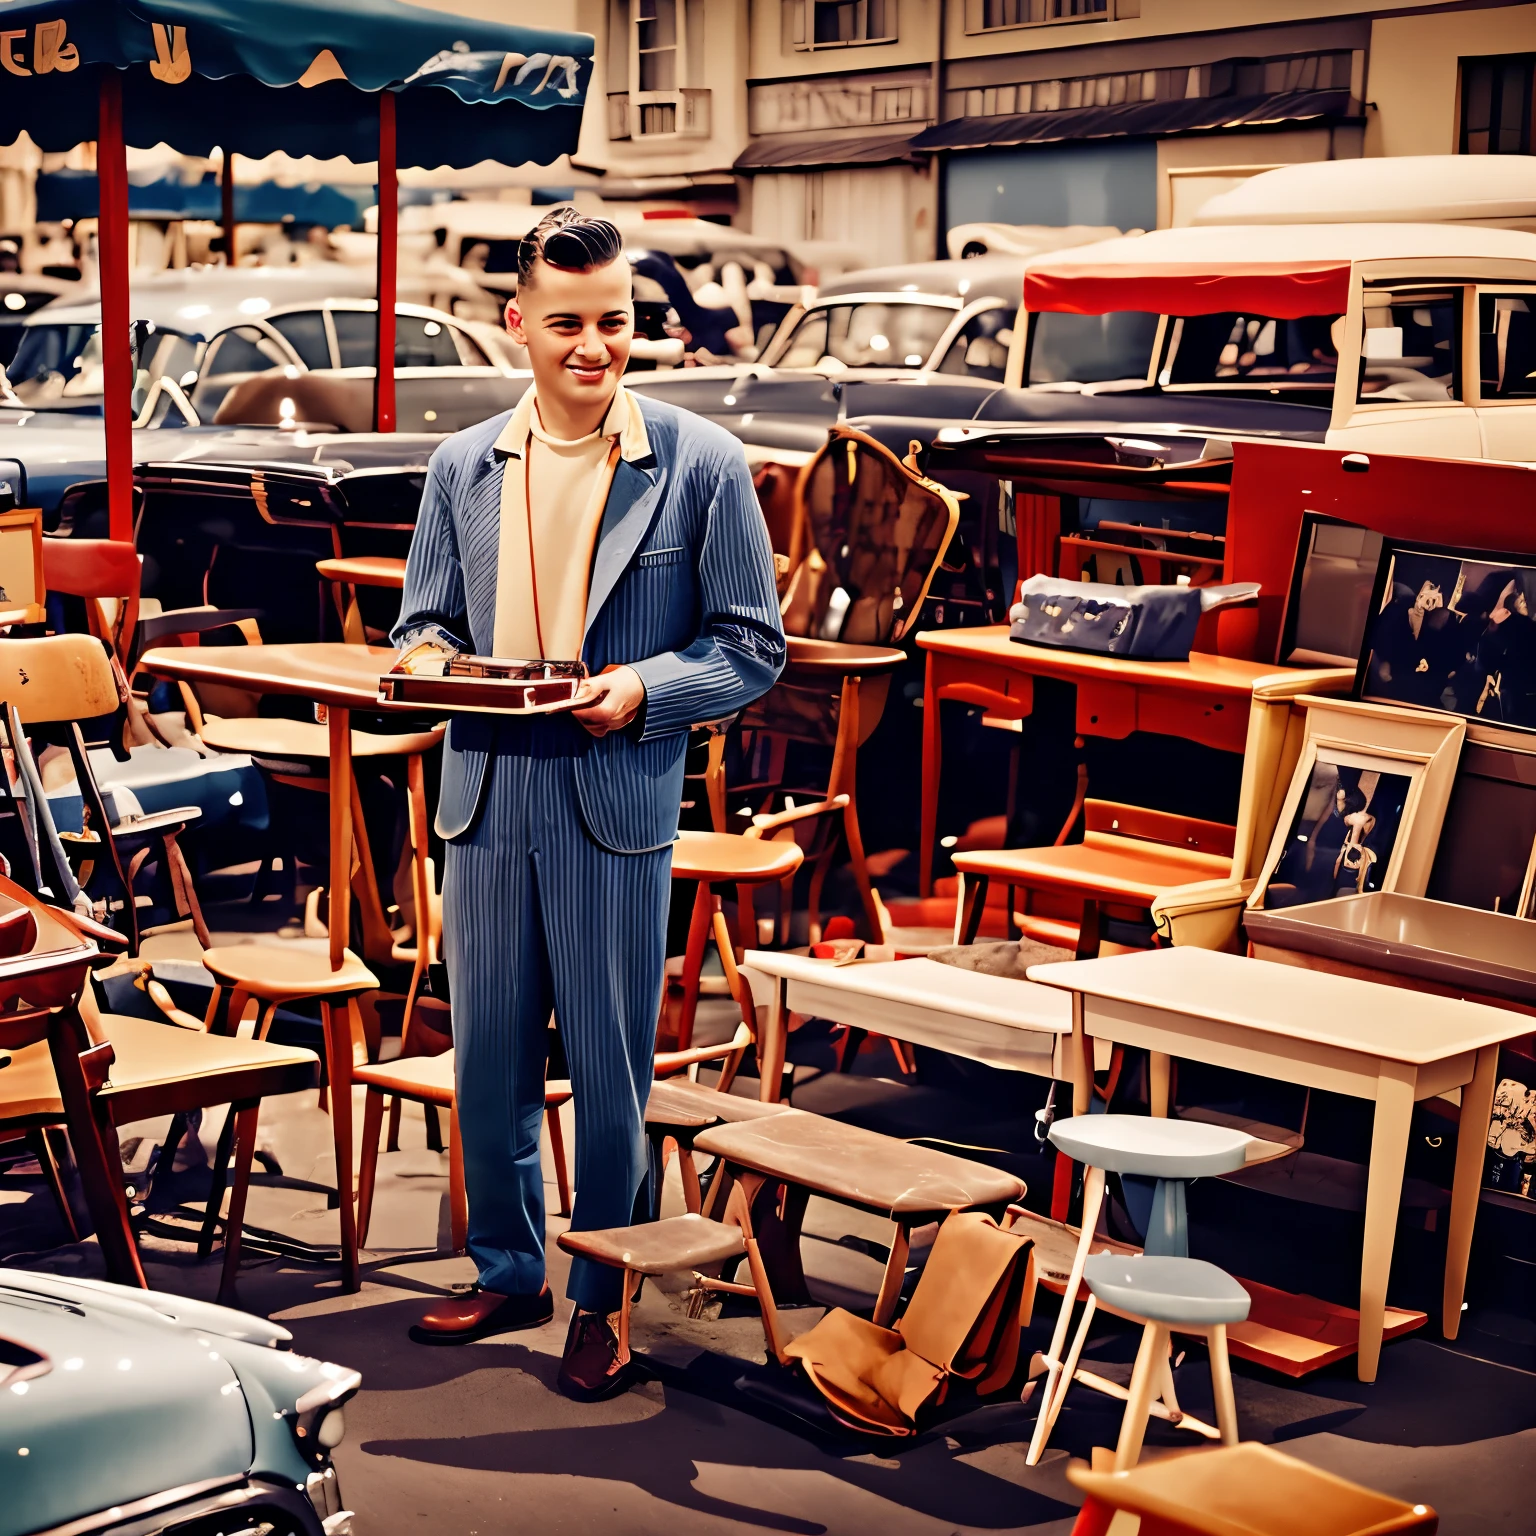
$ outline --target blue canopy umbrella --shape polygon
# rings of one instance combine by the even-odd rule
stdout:
[[[332,227],[345,224],[361,229],[365,210],[377,201],[374,185],[338,186],[326,184],[285,185],[270,179],[257,184],[236,186],[234,215],[237,222],[316,224]],[[219,220],[222,214],[220,178],[210,174],[191,184],[168,177],[146,182],[129,182],[128,209],[131,218]],[[36,181],[36,209],[39,222],[75,221],[98,216],[100,203],[97,175],[91,171],[66,170],[40,174]]]
[[[10,0],[0,10],[0,143],[24,130],[44,150],[65,150],[94,137],[98,144],[106,447],[112,537],[131,539],[131,372],[127,251],[129,204],[124,128],[142,145],[164,142],[188,154],[225,150],[225,223],[235,223],[231,157],[284,151],[379,161],[378,354],[375,415],[378,430],[393,430],[398,164],[467,166],[483,159],[544,163],[575,149],[595,49],[592,37],[463,18],[390,0],[37,0]]]

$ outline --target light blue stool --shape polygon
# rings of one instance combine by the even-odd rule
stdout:
[[[1059,1152],[1085,1165],[1081,1232],[1048,1355],[1043,1398],[1027,1457],[1027,1465],[1037,1465],[1074,1373],[1086,1329],[1079,1331],[1070,1365],[1063,1369],[1063,1348],[1102,1207],[1106,1171],[1155,1180],[1151,1218],[1145,1244],[1145,1257],[1187,1260],[1188,1244],[1185,1180],[1231,1172],[1244,1166],[1252,1139],[1244,1132],[1206,1123],[1126,1114],[1091,1114],[1055,1121],[1049,1137]],[[1093,1376],[1088,1383],[1120,1394],[1120,1389]],[[1094,1306],[1091,1296],[1085,1324]]]
[[[1239,1282],[1215,1265],[1194,1258],[1147,1254],[1126,1256],[1105,1253],[1088,1258],[1084,1274],[1090,1295],[1064,1371],[1060,1398],[1074,1378],[1096,1387],[1113,1386],[1088,1373],[1080,1372],[1077,1364],[1096,1307],[1101,1306],[1145,1324],[1133,1371],[1113,1467],[1115,1473],[1130,1469],[1138,1460],[1149,1416],[1156,1412],[1171,1422],[1210,1435],[1209,1428],[1181,1413],[1175,1396],[1170,1356],[1172,1331],[1200,1334],[1207,1340],[1218,1433],[1223,1444],[1236,1445],[1238,1434],[1226,1334],[1227,1325],[1247,1319],[1251,1298]]]

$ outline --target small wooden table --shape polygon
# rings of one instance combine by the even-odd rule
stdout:
[[[1460,1087],[1463,1125],[1486,1125],[1491,1111],[1499,1044],[1528,1031],[1528,1017],[1475,1003],[1199,948],[1180,947],[1031,967],[1029,978],[1072,993],[1074,1034],[1146,1049],[1153,1053],[1153,1114],[1167,1114],[1167,1057],[1180,1057],[1374,1101],[1374,1118],[1367,1187],[1359,1310],[1358,1375],[1365,1382],[1376,1378],[1383,1335],[1387,1289],[1414,1103]],[[1442,1332],[1456,1337],[1483,1167],[1482,1137],[1459,1137],[1452,1192],[1442,1304]]]
[[[1265,662],[1194,652],[1184,661],[1154,661],[1102,656],[1010,641],[1007,625],[919,632],[915,642],[928,652],[924,701],[920,868],[921,894],[930,895],[942,756],[940,702],[949,698],[980,705],[992,715],[1021,720],[1033,711],[1033,678],[1044,677],[1076,684],[1076,729],[1079,734],[1121,739],[1138,730],[1176,736],[1240,754],[1245,746],[1250,704],[1255,685],[1278,678],[1306,684],[1299,691],[1329,693],[1351,685],[1353,669],[1293,669]]]
[[[421,714],[420,708],[382,702],[378,693],[379,678],[392,664],[396,653],[390,648],[325,642],[232,647],[163,647],[145,652],[140,663],[145,671],[177,681],[217,683],[266,694],[297,696],[326,705],[329,740],[329,952],[332,971],[342,969],[350,926],[352,836],[352,710]]]
[[[788,1015],[796,1012],[926,1046],[1002,1069],[1073,1083],[1074,1113],[1086,1113],[1091,1083],[1069,998],[1055,989],[1014,978],[982,974],[922,958],[893,961],[857,961],[841,966],[805,955],[752,950],[744,956],[743,971],[758,996],[760,987],[770,988],[768,1018],[759,1045],[762,1101],[777,1102],[787,1046]]]

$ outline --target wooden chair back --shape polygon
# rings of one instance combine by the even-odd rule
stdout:
[[[101,539],[46,538],[43,542],[43,567],[48,590],[84,600],[89,633],[110,645],[121,666],[127,665],[139,616],[141,579],[141,560],[133,543]]]
[[[112,664],[99,639],[89,635],[62,635],[36,638],[7,639],[0,648],[0,700],[15,705],[23,725],[46,725],[95,719],[115,712],[122,701]]]

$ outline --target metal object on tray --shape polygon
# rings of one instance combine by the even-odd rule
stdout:
[[[404,670],[399,664],[380,679],[380,697],[393,702],[438,707],[460,712],[549,713],[573,707],[589,673],[582,661],[506,659],[463,655],[443,658],[434,671]]]

